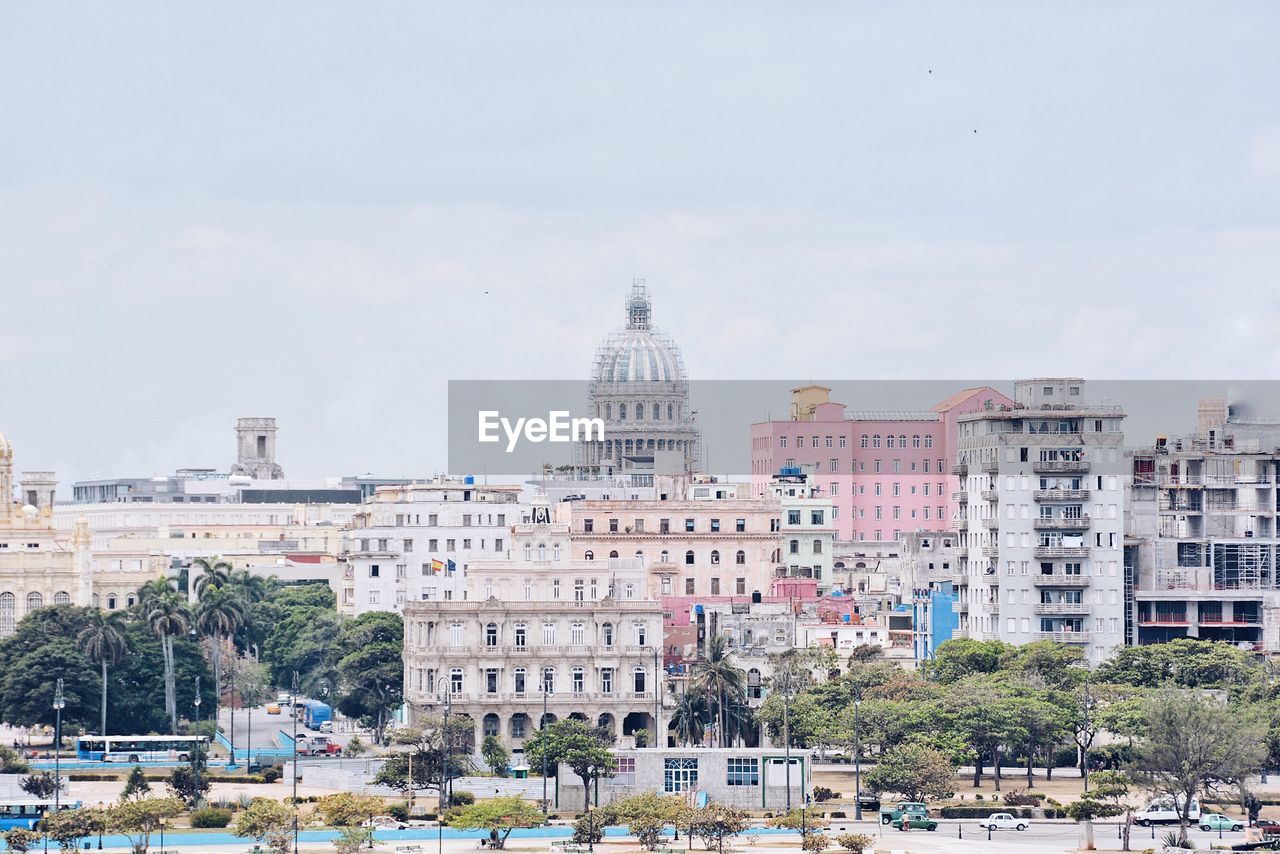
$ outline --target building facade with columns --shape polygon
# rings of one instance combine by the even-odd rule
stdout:
[[[546,508],[533,508],[534,521],[514,525],[510,560],[475,560],[465,576],[466,600],[412,601],[405,603],[405,693],[410,724],[441,711],[447,694],[452,714],[468,716],[475,724],[473,746],[477,750],[485,735],[496,735],[518,752],[546,714],[548,721],[574,717],[610,729],[616,736],[629,736],[642,729],[653,733],[655,716],[660,730],[665,726],[661,678],[662,606],[642,561],[634,559],[572,559],[568,524],[552,522]]]

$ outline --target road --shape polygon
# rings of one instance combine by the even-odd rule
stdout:
[[[280,730],[292,736],[294,724],[286,706],[280,714],[272,715],[267,713],[265,706],[232,710],[227,708],[220,709],[218,718],[220,731],[229,739],[233,737],[232,720],[234,716],[234,742],[238,758],[243,758],[260,750],[278,750],[282,745],[275,739]],[[345,747],[353,736],[364,734],[354,730],[329,733],[329,738]],[[297,735],[318,735],[318,731],[307,728],[300,719],[297,723]]]

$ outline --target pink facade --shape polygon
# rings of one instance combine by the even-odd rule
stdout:
[[[827,400],[812,406],[812,419],[761,422],[752,425],[752,480],[756,493],[764,496],[770,479],[786,466],[812,467],[815,484],[833,501],[837,538],[848,541],[898,539],[904,531],[953,528],[957,509],[951,495],[959,489],[957,479],[950,474],[960,415],[1013,402],[990,387],[964,389],[926,412],[864,413],[847,412],[845,405]]]

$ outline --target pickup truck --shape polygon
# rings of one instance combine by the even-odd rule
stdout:
[[[308,736],[300,734],[297,741],[297,753],[302,756],[335,756],[341,753],[341,746],[324,735]]]
[[[882,824],[899,824],[904,817],[912,819],[928,819],[928,809],[924,803],[903,801],[893,806],[880,808],[880,820]]]

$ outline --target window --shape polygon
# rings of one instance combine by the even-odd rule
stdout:
[[[460,694],[463,690],[463,672],[461,668],[453,668],[450,672],[450,686],[449,688],[450,694]]]
[[[583,532],[590,533],[594,531],[594,519],[590,518],[583,519]]]
[[[498,629],[496,623],[487,623],[485,631],[485,647],[496,647],[498,644]]]
[[[612,647],[614,643],[614,633],[613,624],[606,622],[601,627],[601,634],[602,642],[605,647]]]
[[[720,595],[720,580],[717,576],[710,579],[710,591],[711,595]]]
[[[779,439],[779,448],[785,449],[788,447],[787,442],[788,441],[786,436],[780,436]]]
[[[455,648],[463,646],[463,625],[460,623],[450,623],[449,646]]]
[[[735,555],[735,565],[745,565],[746,562],[745,551],[741,550],[738,550]]]
[[[635,785],[635,780],[636,768],[634,756],[619,756],[617,759],[617,767],[614,773],[614,778],[620,785]]]
[[[692,518],[685,518],[685,532],[695,532],[695,520]]]
[[[544,622],[542,625],[542,645],[547,646],[555,645],[556,624],[552,622]]]
[[[788,525],[797,526],[801,524],[801,510],[788,510]]]
[[[585,599],[585,583],[583,579],[575,579],[574,584],[574,601],[579,602],[583,602]]]
[[[576,646],[583,646],[585,642],[585,627],[583,623],[576,622],[571,625],[571,645]]]
[[[720,562],[720,554],[718,550],[712,550],[710,557],[710,563],[717,566]]]
[[[717,517],[710,520],[710,528],[711,532],[715,533],[720,531],[720,521]]]
[[[635,694],[643,694],[646,690],[646,669],[642,666],[637,665],[633,670],[633,690]]]
[[[742,577],[736,578],[735,587],[735,591],[737,595],[745,595],[746,591],[746,579]]]
[[[514,692],[518,694],[524,694],[526,691],[526,680],[527,672],[524,667],[519,667],[514,669]]]
[[[11,634],[15,631],[16,625],[16,601],[15,596],[11,593],[6,592],[0,595],[0,636],[6,636]]]
[[[70,604],[70,597],[68,593],[64,592],[56,592],[54,598],[54,604],[59,605]]]
[[[495,668],[487,668],[485,671],[485,689],[487,694],[496,694],[498,691],[498,670]]]
[[[727,785],[731,787],[744,786],[759,786],[759,775],[758,760],[753,758],[746,758],[728,757],[727,762]]]
[[[561,584],[560,579],[554,579],[552,587],[553,593],[553,599],[560,600]]]
[[[548,694],[555,694],[555,668],[548,666],[542,669],[542,683],[543,691]]]
[[[696,789],[698,782],[698,760],[694,758],[669,758],[664,760],[664,791],[670,793],[679,793]]]
[[[924,447],[927,449],[931,449],[933,446],[933,437],[930,435],[926,435],[924,438]]]
[[[614,691],[614,668],[602,668],[600,672],[600,689],[603,694],[612,694]]]
[[[685,565],[693,565],[695,561],[694,558],[694,552],[691,550],[685,552]]]
[[[380,577],[380,566],[375,564],[369,566],[369,577],[374,578]]]
[[[524,649],[527,645],[527,628],[525,624],[521,623],[517,623],[514,628],[514,646],[519,649]]]
[[[585,560],[590,561],[594,559],[594,555],[592,550],[586,550],[584,556]]]
[[[917,448],[917,449],[921,447],[921,437],[918,435],[912,435],[912,448]]]
[[[685,578],[685,595],[694,595],[695,591],[695,582],[693,578]]]
[[[584,669],[580,666],[574,666],[571,671],[571,691],[575,694],[581,694],[585,692],[585,676]]]
[[[824,524],[825,516],[824,511],[820,510],[813,510],[811,513],[811,524],[814,525],[820,526]]]
[[[860,443],[860,448],[866,449],[869,445],[869,438],[867,434],[862,434],[859,441]]]

